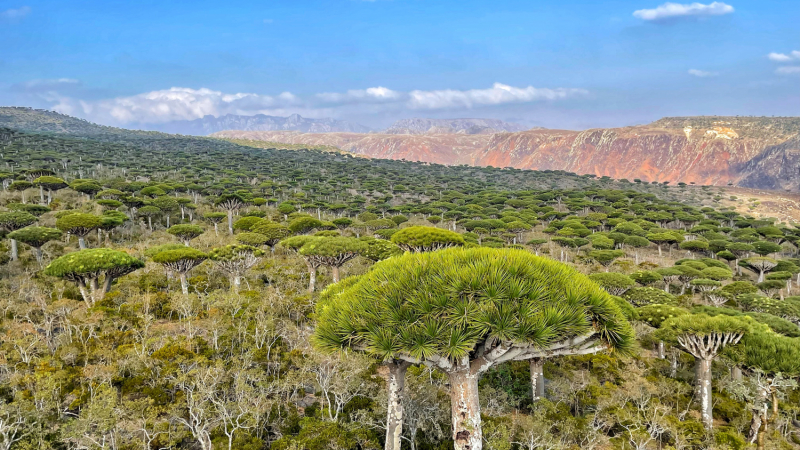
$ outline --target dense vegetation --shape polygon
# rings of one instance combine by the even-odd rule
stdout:
[[[312,150],[257,149],[219,140],[120,130],[29,110],[3,109],[0,148],[2,154],[0,318],[0,446],[10,449],[479,449],[694,449],[793,448],[797,446],[800,361],[800,227],[744,216],[718,205],[719,195],[712,188],[631,182],[571,174],[372,160]]]

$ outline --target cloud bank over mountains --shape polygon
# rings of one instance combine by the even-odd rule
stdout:
[[[383,87],[374,87],[361,90],[350,90],[340,93],[322,93],[301,97],[287,91],[276,95],[265,95],[253,93],[227,93],[205,88],[174,87],[130,96],[96,100],[84,100],[68,95],[59,95],[58,90],[61,86],[78,84],[78,80],[62,79],[58,80],[38,80],[20,85],[17,89],[44,96],[55,103],[52,108],[56,111],[111,125],[121,125],[133,123],[161,123],[178,120],[194,120],[210,115],[219,117],[226,114],[247,115],[262,114],[282,116],[297,113],[309,117],[337,117],[355,110],[381,112],[391,111],[448,110],[462,110],[478,107],[561,100],[588,95],[588,91],[577,88],[555,88],[517,87],[496,83],[485,89],[458,90],[454,89],[398,91]]]

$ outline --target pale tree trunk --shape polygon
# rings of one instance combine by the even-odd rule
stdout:
[[[545,393],[544,386],[543,367],[544,361],[540,358],[534,358],[530,360],[530,374],[532,390],[532,398],[534,402],[544,397]]]
[[[233,275],[231,278],[231,287],[234,294],[238,294],[239,292],[240,287],[241,283],[241,280],[239,275]]]
[[[228,224],[229,234],[233,235],[233,212],[232,210],[228,210],[227,212],[228,218]]]
[[[335,283],[339,282],[340,278],[339,271],[339,267],[337,266],[333,266],[331,267],[332,273],[332,278],[334,283]]]
[[[11,251],[11,260],[13,261],[17,261],[18,259],[18,245],[16,240],[14,239],[10,239]]]
[[[404,361],[395,361],[388,364],[389,374],[387,381],[388,402],[387,407],[387,417],[386,421],[387,425],[385,445],[384,450],[400,450],[404,415],[403,402],[406,371],[411,364]]]
[[[482,450],[482,437],[480,408],[478,390],[478,374],[474,374],[467,368],[448,373],[450,384],[452,431],[455,450]]]
[[[85,239],[83,236],[79,236],[78,239],[79,244],[79,248],[82,250],[87,248],[86,246]]]
[[[712,359],[703,359],[697,358],[695,370],[695,388],[698,400],[700,401],[702,421],[706,429],[710,431],[713,427],[712,404],[711,392],[712,388],[711,381],[711,369]]]
[[[661,359],[665,359],[665,345],[663,341],[659,341],[657,345],[657,350],[658,358]]]
[[[316,267],[307,261],[306,263],[309,271],[309,284],[308,291],[312,294],[315,290],[316,276],[316,271],[317,271]]]
[[[678,355],[674,348],[671,352],[670,373],[670,377],[672,378],[676,378],[677,374],[678,362]]]
[[[149,228],[151,232],[153,231],[152,218],[151,216],[148,216],[148,222]]]
[[[41,247],[35,247],[34,250],[35,250],[35,254],[37,261],[37,263],[41,266],[43,262],[43,256]]]
[[[218,233],[218,223],[216,222],[213,223],[214,227],[215,235],[216,236],[220,235]]]
[[[179,276],[181,285],[182,292],[184,295],[188,295],[188,287],[187,276],[186,272],[181,272]]]
[[[45,204],[44,191],[42,186],[39,186],[40,202],[40,204]]]

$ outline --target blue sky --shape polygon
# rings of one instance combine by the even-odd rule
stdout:
[[[0,104],[51,108],[102,123],[118,125],[144,124],[230,113],[337,117],[380,128],[401,117],[490,117],[555,128],[580,128],[645,123],[666,115],[800,115],[800,1],[733,0],[665,5],[662,0],[570,1],[381,0],[209,1],[141,1],[133,2],[0,0]]]

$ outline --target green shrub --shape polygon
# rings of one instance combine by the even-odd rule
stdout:
[[[628,290],[622,297],[635,306],[642,306],[654,304],[677,305],[677,299],[673,295],[663,291],[663,290],[650,287],[636,287]]]
[[[665,321],[671,318],[689,314],[689,311],[683,308],[670,305],[658,304],[653,304],[636,308],[636,313],[639,320],[646,322],[652,326],[658,328]]]
[[[589,278],[596,283],[610,294],[616,296],[620,296],[635,285],[635,282],[629,277],[623,274],[614,272],[608,272],[606,273],[596,273],[589,275]]]

